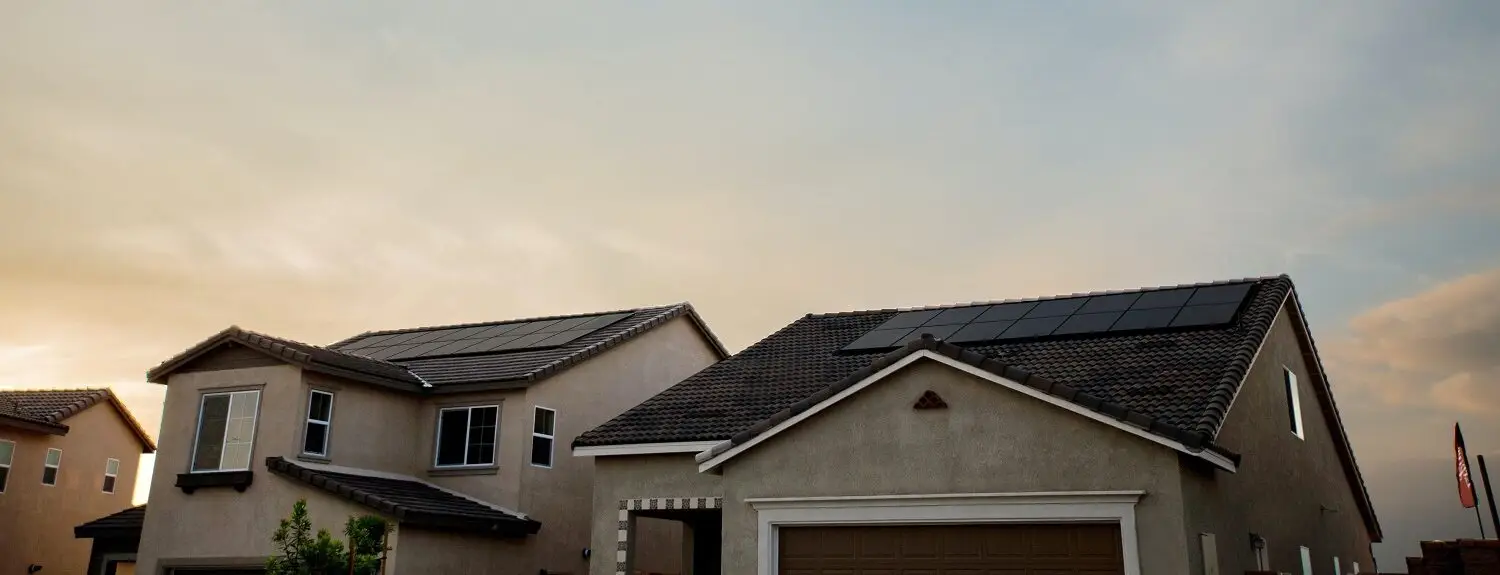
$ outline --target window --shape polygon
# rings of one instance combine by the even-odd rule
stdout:
[[[14,452],[15,446],[14,442],[7,440],[0,440],[0,493],[4,493],[8,480],[9,471],[13,462]]]
[[[62,449],[49,448],[46,453],[42,481],[43,485],[53,486],[56,485],[62,454]]]
[[[436,463],[437,467],[480,465],[494,465],[495,447],[499,410],[498,406],[475,406],[473,407],[447,408],[440,410],[437,434]]]
[[[191,472],[237,471],[249,470],[258,408],[259,391],[241,391],[237,392],[205,394],[202,398],[197,435],[191,466]]]
[[[1251,537],[1257,571],[1270,571],[1269,560],[1268,545],[1265,539],[1258,535],[1252,534]]]
[[[1294,435],[1300,439],[1304,438],[1302,416],[1300,405],[1298,386],[1296,374],[1289,369],[1284,367],[1284,380],[1288,405],[1290,424],[1290,429]]]
[[[1358,575],[1360,572],[1360,566],[1358,562],[1352,562],[1351,574]]]
[[[550,468],[553,463],[553,448],[555,433],[555,427],[556,411],[548,408],[538,406],[534,407],[534,420],[532,438],[531,465]]]
[[[115,485],[119,471],[120,461],[116,459],[110,458],[106,462],[103,485],[103,492],[111,494],[115,492]]]
[[[1210,533],[1200,533],[1200,542],[1202,561],[1202,575],[1220,575],[1219,562],[1216,545],[1216,538],[1214,534]]]
[[[314,390],[310,392],[307,419],[305,428],[303,453],[312,455],[326,456],[328,452],[328,440],[330,435],[333,394],[324,391]]]
[[[1311,557],[1309,548],[1305,547],[1300,547],[1301,569],[1302,575],[1313,575]]]
[[[1342,575],[1342,571],[1341,564],[1339,559],[1336,555],[1333,559],[1334,569],[1334,575]]]

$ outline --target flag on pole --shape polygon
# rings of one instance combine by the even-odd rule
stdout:
[[[1459,496],[1462,506],[1466,508],[1473,508],[1477,507],[1476,495],[1470,472],[1468,460],[1463,438],[1459,424],[1455,422],[1455,450],[1456,468]]]

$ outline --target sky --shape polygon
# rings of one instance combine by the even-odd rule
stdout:
[[[1499,3],[1473,2],[922,2],[499,2],[0,2],[0,388],[111,386],[154,432],[164,390],[142,381],[145,370],[230,324],[319,344],[367,330],[502,319],[690,301],[735,351],[806,313],[1036,296],[1287,273],[1295,281],[1388,541],[1376,549],[1383,569],[1397,568],[1419,539],[1477,536],[1473,515],[1457,505],[1449,454],[1453,421],[1462,421],[1472,452],[1500,452],[1500,151]]]

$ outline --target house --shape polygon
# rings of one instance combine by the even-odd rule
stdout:
[[[72,528],[79,523],[131,507],[140,455],[155,451],[152,439],[109,389],[79,389],[75,390],[0,390],[0,573],[29,573],[39,567],[42,573],[85,573],[89,556],[89,543],[72,538]]]
[[[140,537],[138,573],[256,573],[274,551],[270,536],[298,499],[306,499],[314,527],[342,536],[343,521],[351,515],[374,514],[394,523],[385,573],[583,573],[588,555],[593,465],[560,451],[573,437],[728,355],[688,303],[610,312],[364,333],[327,346],[314,346],[231,327],[151,369],[147,380],[167,386],[160,446]],[[681,554],[664,558],[664,570],[674,569]],[[661,532],[676,550],[674,533]]]
[[[998,573],[1235,574],[1260,569],[1291,573],[1341,574],[1374,571],[1371,547],[1382,535],[1291,280],[1283,276],[979,304],[808,315],[580,436],[573,442],[573,455],[595,459],[594,549],[618,548],[617,555],[596,554],[591,575],[621,575],[638,571],[636,549],[652,539],[635,528],[643,518],[672,519],[684,525],[685,572],[751,575],[966,571]]]

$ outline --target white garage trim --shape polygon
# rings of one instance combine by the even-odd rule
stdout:
[[[709,457],[707,452],[697,455],[700,473],[711,471],[730,459],[834,405],[840,401],[922,359],[931,360],[1050,404],[1152,442],[1204,460],[1231,473],[1236,471],[1235,463],[1226,457],[1207,449],[1191,449],[1180,442],[1166,438],[1131,424],[982,369],[929,350],[921,350],[910,354],[802,412],[717,455]]]
[[[696,453],[709,450],[721,441],[699,441],[697,442],[676,442],[576,447],[572,448],[572,454],[576,457],[585,457],[680,453]]]
[[[758,575],[778,575],[779,527],[808,525],[957,524],[1063,522],[1117,522],[1120,527],[1124,575],[1141,575],[1135,518],[1135,506],[1145,491],[1088,491],[1079,492],[992,493],[784,498],[750,498],[745,500],[757,513]]]

